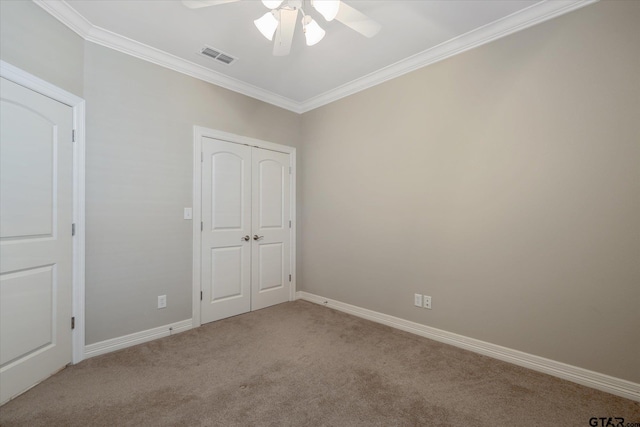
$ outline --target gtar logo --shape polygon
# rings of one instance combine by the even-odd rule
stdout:
[[[618,417],[592,417],[589,421],[589,425],[593,427],[624,427],[624,418]]]

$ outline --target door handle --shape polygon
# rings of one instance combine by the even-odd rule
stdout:
[[[248,241],[250,240],[250,236],[248,235],[247,235],[243,237],[242,236],[241,240]]]
[[[264,238],[264,236],[261,236],[255,235],[254,234],[253,239],[256,241],[260,240]]]

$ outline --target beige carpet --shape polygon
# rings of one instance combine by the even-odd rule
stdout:
[[[589,426],[590,417],[625,417],[625,423],[640,422],[640,407],[638,403],[393,329],[299,300],[210,324],[194,330],[88,360],[68,368],[0,408],[0,425],[5,426],[158,426],[165,425],[198,426],[266,425],[279,426],[392,426],[396,425],[473,426]]]

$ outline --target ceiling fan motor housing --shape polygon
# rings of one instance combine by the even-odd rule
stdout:
[[[302,7],[302,0],[288,0],[287,4],[292,8],[301,9]]]

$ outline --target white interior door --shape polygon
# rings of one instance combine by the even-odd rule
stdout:
[[[201,183],[201,213],[202,217],[200,274],[202,295],[200,307],[201,324],[288,301],[291,287],[290,276],[290,191],[289,154],[203,137],[201,141],[202,148]]]
[[[252,249],[252,310],[256,310],[280,303],[288,301],[290,288],[290,190],[289,155],[268,150],[254,148],[252,154],[252,231],[254,239]]]
[[[2,78],[0,92],[0,403],[6,401],[56,372],[71,361],[72,348],[71,333],[72,293],[72,201],[73,154],[72,139],[73,115],[72,108]]]
[[[250,271],[251,247],[250,235],[251,231],[251,147],[229,143],[209,138],[202,138],[202,225],[201,248],[201,287],[202,291],[201,312],[201,322],[205,323],[247,312],[251,309],[251,275]]]

